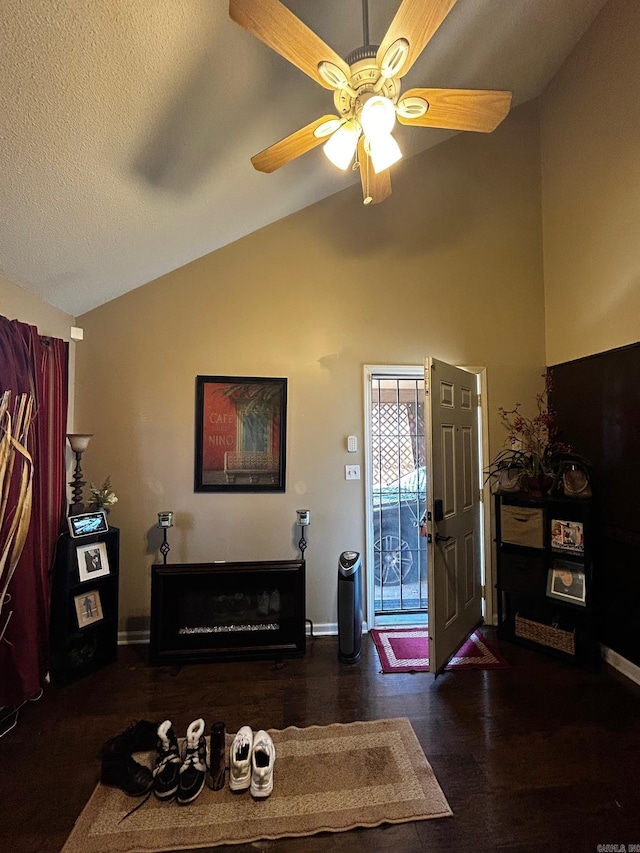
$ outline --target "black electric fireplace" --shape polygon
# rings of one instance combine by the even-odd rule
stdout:
[[[222,660],[297,657],[305,653],[305,561],[291,561],[223,562],[192,564],[157,565],[152,566],[150,657],[153,665],[171,665]]]

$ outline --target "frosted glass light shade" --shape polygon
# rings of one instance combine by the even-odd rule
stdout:
[[[401,158],[402,154],[398,144],[391,134],[389,133],[369,139],[369,152],[374,170],[377,173],[383,171],[391,166]]]
[[[361,113],[360,120],[363,131],[370,140],[382,135],[386,136],[391,133],[395,122],[395,109],[394,105],[390,99],[380,95],[369,98],[364,104]]]
[[[83,453],[87,448],[93,434],[67,434],[67,437],[72,450],[75,453]]]
[[[333,165],[342,170],[346,170],[351,162],[355,154],[360,133],[360,128],[357,122],[349,120],[333,133],[323,147],[324,153]]]

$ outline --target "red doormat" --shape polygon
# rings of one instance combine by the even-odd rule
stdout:
[[[428,630],[414,628],[399,628],[397,629],[372,629],[370,632],[380,659],[383,673],[392,673],[428,671]],[[489,645],[486,638],[478,632],[474,632],[447,665],[446,670],[481,669],[497,669],[510,667],[508,663]]]

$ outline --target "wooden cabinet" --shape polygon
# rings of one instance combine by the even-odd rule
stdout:
[[[51,587],[50,649],[52,679],[57,683],[65,684],[76,680],[116,660],[117,654],[119,560],[119,529],[110,527],[106,532],[74,539],[68,534],[61,534],[57,544]]]
[[[588,668],[595,668],[600,658],[596,627],[596,610],[597,592],[594,559],[594,523],[592,502],[559,498],[536,502],[513,496],[496,496],[496,514],[498,633],[502,639],[520,643]]]

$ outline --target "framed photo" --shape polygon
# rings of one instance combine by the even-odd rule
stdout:
[[[285,492],[286,421],[287,378],[232,377],[222,376],[196,376],[195,448],[194,491],[199,492],[231,491],[242,492]]]
[[[77,546],[76,550],[80,582],[88,581],[104,575],[108,575],[110,571],[106,547],[106,543],[102,542],[88,544]]]
[[[582,522],[552,519],[551,524],[551,547],[553,550],[573,553],[580,555],[584,554],[584,541],[583,526]]]
[[[80,538],[85,536],[108,531],[108,524],[104,509],[92,512],[84,513],[73,516],[69,516],[67,520],[70,536],[73,538]]]
[[[547,596],[582,606],[586,606],[586,586],[584,568],[581,564],[568,561],[556,560],[548,572],[547,587]]]
[[[95,623],[103,620],[103,614],[99,590],[91,590],[74,597],[75,606],[79,629]]]

